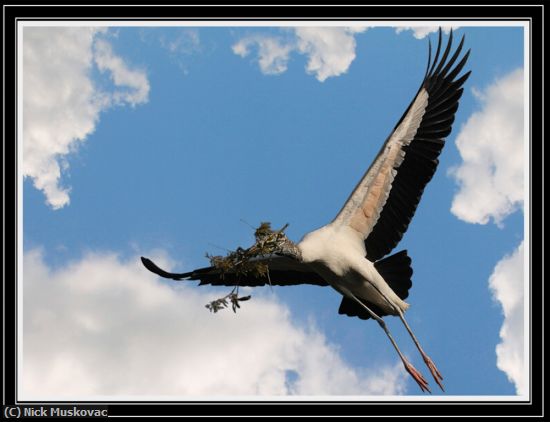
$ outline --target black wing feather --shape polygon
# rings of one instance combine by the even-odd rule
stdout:
[[[464,41],[464,35],[457,49],[447,62],[452,43],[452,31],[440,61],[438,61],[442,44],[441,30],[439,30],[438,45],[434,60],[431,64],[431,43],[429,51],[428,70],[418,92],[424,88],[428,94],[428,102],[424,116],[414,137],[408,146],[404,147],[405,157],[400,166],[396,168],[397,173],[393,181],[391,190],[377,222],[369,235],[365,240],[368,260],[376,261],[388,254],[402,238],[415,212],[425,187],[433,176],[438,164],[438,158],[444,145],[445,139],[450,133],[454,119],[463,90],[462,86],[471,74],[469,71],[459,78],[455,79],[465,65],[469,55],[469,49],[457,63]],[[401,123],[413,104],[413,100],[396,126]]]
[[[249,286],[254,287],[263,286],[267,284],[284,286],[304,284],[323,286],[329,285],[319,275],[311,271],[305,266],[289,258],[276,255],[264,258],[259,258],[267,264],[269,268],[269,278],[266,276],[258,276],[253,274],[239,275],[232,273],[226,273],[222,274],[216,267],[207,267],[194,270],[190,272],[182,273],[170,273],[160,268],[149,259],[142,257],[141,260],[144,266],[150,271],[162,277],[177,280],[196,280],[200,281],[199,285],[209,284],[215,286]]]

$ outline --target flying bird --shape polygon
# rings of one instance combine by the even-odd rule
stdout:
[[[146,268],[160,276],[176,280],[200,280],[200,285],[261,286],[268,284],[285,286],[304,284],[331,286],[343,296],[338,313],[352,317],[375,320],[387,335],[407,371],[423,391],[431,392],[427,380],[409,361],[399,349],[383,318],[390,315],[399,317],[436,382],[443,391],[443,377],[432,360],[423,349],[403,315],[410,306],[405,302],[412,284],[411,260],[406,250],[387,256],[397,245],[406,231],[415,212],[425,187],[433,177],[446,137],[450,134],[463,90],[462,86],[470,75],[470,71],[459,76],[467,61],[470,49],[460,58],[464,42],[464,37],[451,55],[453,34],[451,30],[444,52],[442,48],[442,33],[439,29],[437,48],[432,62],[431,42],[429,46],[428,62],[424,78],[415,96],[387,139],[372,163],[332,222],[307,234],[297,244],[285,237],[277,253],[255,258],[268,267],[268,278],[261,274],[247,274],[245,278],[229,271],[222,274],[219,268],[212,266],[184,273],[172,273],[162,270],[147,258],[141,258]]]

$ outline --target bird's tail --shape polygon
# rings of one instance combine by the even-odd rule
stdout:
[[[412,261],[408,255],[407,250],[403,250],[395,254],[380,260],[374,263],[375,268],[400,299],[405,300],[408,296],[409,290],[412,286],[411,278],[413,273],[413,270],[411,265]]]
[[[407,251],[404,250],[378,261],[374,263],[376,269],[399,298],[402,302],[398,304],[403,312],[410,306],[403,300],[408,297],[408,292],[412,285],[411,277],[413,272],[411,265],[411,258],[407,255]],[[343,297],[338,313],[350,316],[356,316],[362,319],[367,319],[371,318],[370,314],[362,307],[353,300]],[[365,304],[375,313],[380,316],[388,315],[388,313],[373,303],[363,300]]]
[[[400,299],[406,299],[409,294],[409,290],[412,285],[411,277],[413,272],[411,265],[412,261],[408,254],[406,249],[374,263],[376,269]]]

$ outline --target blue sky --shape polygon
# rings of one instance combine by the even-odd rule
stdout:
[[[428,36],[436,43],[436,33],[422,28],[368,27],[351,27],[197,27],[23,28],[23,150],[24,354],[22,393],[31,397],[234,396],[420,394],[418,387],[406,375],[385,335],[376,324],[338,315],[340,295],[328,287],[265,288],[254,291],[239,313],[210,314],[203,305],[226,291],[159,280],[139,265],[139,255],[149,256],[177,271],[208,265],[205,255],[252,244],[252,227],[269,220],[275,228],[290,223],[287,233],[294,240],[332,220],[413,97],[425,72]],[[523,96],[524,36],[522,27],[457,26],[455,36],[466,34],[465,47],[472,50],[467,68],[472,70],[436,175],[428,186],[408,231],[395,251],[408,248],[414,270],[408,321],[443,374],[447,395],[513,395],[527,392],[523,372]],[[387,319],[399,345],[425,375],[429,375],[399,320]],[[225,341],[224,357],[206,352],[213,335]],[[181,362],[187,359],[197,368],[217,368],[209,382]],[[244,367],[252,374],[239,383],[229,379],[231,372]],[[166,373],[180,380],[167,387]],[[46,348],[33,347],[48,337]],[[140,387],[146,378],[153,387]]]

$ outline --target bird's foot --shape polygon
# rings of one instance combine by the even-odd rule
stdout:
[[[434,363],[428,356],[423,353],[423,357],[424,361],[429,369],[434,379],[441,389],[443,391],[445,391],[442,383],[440,382],[444,379],[443,378],[441,374],[437,368]]]
[[[409,362],[407,360],[403,360],[404,367],[417,383],[423,392],[426,391],[430,393],[431,395],[431,392],[428,386],[428,383],[421,373]]]

